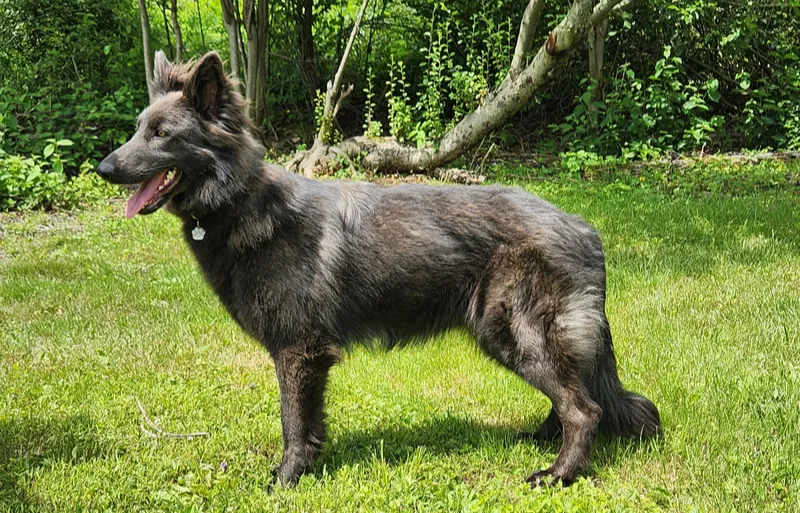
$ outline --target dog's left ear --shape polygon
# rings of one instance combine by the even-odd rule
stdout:
[[[194,67],[191,77],[184,86],[184,95],[193,105],[203,118],[214,121],[218,118],[221,102],[228,86],[228,82],[223,70],[222,60],[216,52],[209,52],[200,59]]]
[[[173,67],[162,50],[156,51],[154,62],[154,75],[153,82],[157,91],[163,94],[170,91],[170,80]]]

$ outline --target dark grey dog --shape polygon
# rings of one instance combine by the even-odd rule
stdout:
[[[164,205],[183,220],[185,236],[209,282],[236,321],[268,349],[275,362],[280,389],[284,455],[275,475],[281,483],[292,486],[315,459],[325,440],[323,397],[329,369],[338,361],[341,348],[357,342],[380,340],[387,348],[456,327],[468,327],[484,352],[543,392],[554,405],[548,417],[533,435],[536,440],[552,440],[563,434],[563,445],[553,465],[526,478],[534,486],[555,480],[568,484],[587,466],[591,444],[598,429],[611,434],[635,437],[657,435],[661,430],[658,410],[648,399],[625,390],[618,379],[605,307],[605,274],[603,250],[598,234],[586,223],[521,190],[515,188],[406,185],[383,187],[372,184],[309,180],[263,162],[264,150],[251,134],[245,103],[224,74],[218,54],[208,53],[194,65],[171,65],[160,52],[156,58],[157,97],[140,116],[136,135],[102,162],[96,171],[113,183],[143,183],[128,203],[127,216],[152,213]]]

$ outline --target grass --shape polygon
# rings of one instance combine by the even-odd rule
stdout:
[[[607,248],[609,273],[608,305],[623,382],[659,405],[667,436],[661,441],[641,444],[604,439],[594,445],[592,466],[573,487],[530,491],[521,480],[530,472],[550,464],[559,446],[536,447],[513,437],[543,420],[550,406],[543,396],[483,357],[462,333],[450,333],[426,345],[383,354],[357,350],[334,370],[328,396],[330,439],[318,463],[294,490],[268,491],[267,484],[281,454],[278,390],[270,359],[258,345],[247,338],[221,308],[179,238],[176,221],[164,212],[127,222],[118,203],[75,214],[4,215],[0,220],[0,511],[589,511],[758,512],[800,510],[800,202],[796,191],[732,198],[676,198],[645,190],[555,180],[537,185],[519,182],[569,211],[583,214],[601,231]],[[190,440],[152,439],[141,433],[137,397],[164,429],[175,432],[208,431],[212,436]]]

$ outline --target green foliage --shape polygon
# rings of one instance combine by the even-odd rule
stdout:
[[[61,149],[73,146],[72,141],[49,139],[41,156],[22,157],[17,155],[9,155],[0,149],[0,211],[42,209],[70,209],[120,194],[119,187],[110,185],[94,173],[90,164],[85,161],[79,166],[78,175],[69,178],[65,173],[65,164],[72,163],[70,159],[62,156]]]
[[[673,55],[671,47],[667,46],[662,59],[656,62],[654,71],[646,78],[639,78],[629,66],[622,66],[614,77],[604,101],[595,100],[597,85],[585,79],[586,91],[581,95],[579,103],[562,124],[553,127],[560,131],[571,146],[605,154],[620,155],[629,158],[646,156],[651,149],[664,151],[670,149],[683,151],[711,144],[713,135],[724,125],[723,117],[713,113],[711,106],[720,100],[718,79],[711,79],[703,83],[697,83],[687,76],[681,58]]]
[[[334,144],[341,140],[341,135],[335,126],[333,117],[325,115],[326,94],[319,90],[315,99],[314,108],[316,132],[320,137],[323,143],[328,144]]]
[[[0,146],[7,154],[36,155],[43,153],[49,139],[70,139],[75,145],[63,149],[67,174],[75,174],[79,169],[73,164],[87,160],[95,161],[126,139],[134,125],[135,116],[146,100],[138,23],[134,4],[128,0],[112,0],[108,2],[95,2],[87,0],[17,0],[0,2],[0,41],[14,41],[10,44],[0,44],[0,69],[7,70],[0,78],[0,133],[4,134]]]
[[[705,0],[655,0],[641,3],[618,21],[612,20],[606,49],[608,82],[594,97],[601,99],[603,105],[595,119],[578,120],[575,110],[567,125],[597,127],[603,134],[584,133],[592,140],[583,145],[582,137],[569,137],[568,146],[619,155],[638,152],[641,147],[686,152],[697,150],[728,151],[744,148],[793,148],[798,146],[797,127],[800,122],[797,98],[800,93],[796,21],[800,8],[796,2],[787,2],[786,8],[776,8],[763,2],[712,2]],[[584,82],[576,93],[576,110],[587,105],[583,97],[589,85]],[[564,74],[559,84],[574,81],[574,74]]]
[[[374,71],[370,66],[367,76],[367,86],[364,91],[366,95],[365,119],[363,129],[364,127],[364,135],[368,137],[381,137],[383,128],[381,122],[375,119],[374,120],[375,108],[374,75]]]
[[[800,64],[796,24],[800,8],[795,0],[778,9],[763,2],[714,2],[707,0],[651,0],[611,19],[606,45],[605,77],[599,86],[586,79],[585,46],[580,46],[562,70],[492,142],[553,153],[583,151],[632,159],[647,159],[669,152],[720,152],[750,148],[800,149]],[[0,0],[0,146],[8,155],[41,155],[50,139],[74,141],[73,146],[61,148],[66,175],[76,175],[83,160],[94,164],[131,134],[136,116],[146,103],[140,23],[135,0]],[[516,1],[475,2],[431,0],[387,0],[370,4],[342,80],[356,85],[347,107],[325,130],[331,141],[361,132],[374,137],[388,134],[407,144],[431,148],[450,127],[483,103],[506,75],[524,5]],[[268,138],[275,134],[279,141],[309,140],[311,125],[322,121],[315,109],[315,95],[338,63],[360,2],[314,1],[310,18],[304,14],[304,2],[271,2],[267,86]],[[178,0],[178,9],[187,60],[213,48],[227,58],[228,45],[218,0]],[[153,48],[171,51],[166,42],[172,30],[162,13],[162,2],[148,1]],[[539,41],[563,16],[569,3],[548,1],[537,37]],[[302,38],[304,23],[310,23],[312,42]]]
[[[410,138],[414,126],[412,106],[408,91],[409,86],[406,77],[405,64],[401,61],[396,61],[392,58],[387,85],[386,97],[388,104],[388,113],[390,134],[400,142],[403,143]]]
[[[135,123],[137,109],[141,107],[142,99],[136,97],[140,93],[123,84],[114,92],[104,95],[99,92],[90,84],[83,84],[72,90],[54,94],[51,90],[41,89],[30,93],[0,86],[0,147],[8,154],[40,154],[45,150],[49,139],[69,139],[74,143],[66,152],[71,156],[67,161],[69,174],[78,171],[74,164],[85,159],[98,160],[107,152],[126,141]]]
[[[431,145],[464,116],[480,105],[491,89],[499,84],[508,65],[506,61],[510,22],[496,22],[492,14],[498,7],[486,6],[469,14],[458,12],[458,4],[433,2],[424,34],[424,43],[421,47],[417,84],[407,77],[405,62],[392,57],[389,65],[386,95],[390,133],[400,141],[412,140],[419,148]],[[416,91],[416,101],[411,101],[410,90]]]

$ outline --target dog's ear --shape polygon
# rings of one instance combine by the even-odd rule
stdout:
[[[219,110],[223,99],[227,93],[228,81],[224,73],[222,61],[219,55],[215,52],[209,52],[200,59],[194,67],[191,76],[184,86],[184,96],[189,99],[196,110],[200,113],[203,118],[210,120],[216,120],[219,115]]]
[[[174,88],[174,84],[171,84],[171,77],[173,66],[167,58],[163,51],[160,50],[155,53],[154,70],[154,83],[156,91],[161,94],[167,93]]]

